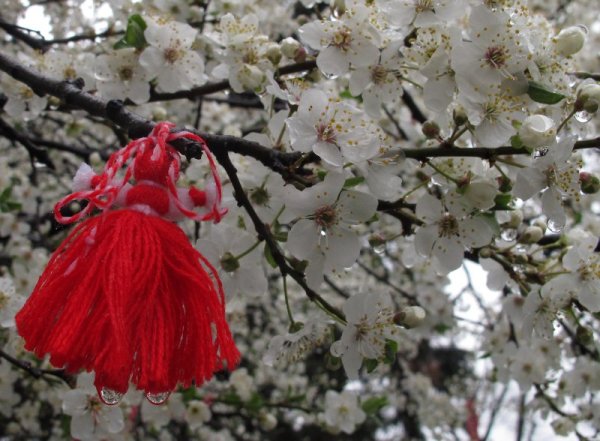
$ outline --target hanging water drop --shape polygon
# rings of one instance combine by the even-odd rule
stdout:
[[[581,111],[576,113],[575,113],[574,117],[578,122],[585,123],[589,122],[593,117],[593,114],[584,110]]]
[[[504,241],[509,242],[511,242],[515,240],[517,236],[517,230],[515,229],[506,229],[501,232],[501,237]]]
[[[123,394],[113,390],[106,388],[102,388],[99,395],[103,403],[107,405],[114,405],[118,404],[121,400],[123,396]]]
[[[161,392],[157,393],[146,393],[146,397],[149,402],[156,405],[159,405],[165,402],[168,398],[170,394],[170,392]]]
[[[376,254],[381,255],[386,251],[386,246],[384,242],[383,244],[379,244],[373,247],[373,250]]]
[[[551,231],[555,233],[560,233],[564,227],[564,224],[556,222],[555,220],[551,219],[550,218],[547,222],[547,228]]]
[[[338,74],[334,74],[330,73],[321,72],[322,76],[330,80],[334,80],[338,78],[339,76]]]

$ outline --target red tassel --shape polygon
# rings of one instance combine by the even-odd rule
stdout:
[[[18,331],[26,341],[25,347],[40,357],[50,353],[50,363],[73,373],[80,370],[95,371],[95,383],[103,402],[115,405],[131,381],[155,404],[162,402],[177,385],[200,385],[221,368],[233,369],[240,359],[225,318],[225,304],[221,283],[214,268],[190,243],[186,235],[178,226],[158,216],[173,217],[173,207],[188,217],[219,220],[224,213],[220,206],[220,184],[212,157],[206,148],[215,182],[211,206],[201,215],[187,207],[175,185],[179,172],[179,155],[167,142],[182,135],[198,141],[195,135],[181,132],[172,136],[169,132],[171,125],[163,123],[156,127],[150,137],[135,141],[112,156],[108,163],[95,188],[68,196],[56,205],[57,220],[69,223],[80,218],[81,213],[68,218],[62,216],[59,209],[72,200],[86,198],[89,202],[83,213],[89,213],[93,206],[105,209],[122,198],[128,208],[104,212],[83,222],[73,230],[53,255],[28,301],[16,317]],[[114,185],[115,173],[130,157],[134,157],[119,185]],[[188,202],[210,200],[194,188]],[[137,182],[132,186],[127,183],[132,173]]]

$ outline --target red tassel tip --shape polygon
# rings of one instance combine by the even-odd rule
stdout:
[[[222,368],[233,369],[239,361],[239,355],[225,318],[225,306],[221,283],[215,270],[191,244],[183,231],[173,223],[156,215],[158,211],[165,211],[164,203],[153,203],[164,200],[167,190],[151,179],[161,197],[155,198],[142,192],[132,192],[129,205],[136,208],[106,211],[79,224],[55,252],[26,304],[16,317],[18,331],[25,339],[25,347],[40,357],[50,353],[50,363],[71,373],[81,370],[95,371],[95,384],[105,404],[116,404],[127,390],[130,381],[144,392],[151,403],[160,404],[177,385],[200,385]]]

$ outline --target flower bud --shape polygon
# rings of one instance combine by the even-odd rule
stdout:
[[[269,61],[275,65],[278,65],[281,60],[282,56],[282,53],[280,45],[276,43],[270,43],[267,47],[266,52],[266,56]]]
[[[598,106],[600,103],[600,85],[596,83],[588,83],[581,86],[578,91],[577,99],[575,105],[579,108],[575,110],[584,110],[590,113],[594,113],[598,110]]]
[[[581,191],[585,194],[593,194],[597,193],[600,189],[600,179],[596,176],[590,173],[586,172],[581,172],[579,176],[580,185]]]
[[[266,79],[265,73],[257,67],[249,64],[245,64],[240,70],[238,77],[241,84],[245,90],[254,92],[261,89]]]
[[[422,132],[428,140],[429,139],[434,139],[438,137],[440,133],[440,128],[438,124],[436,122],[432,121],[427,121],[423,123],[422,128]]]
[[[330,6],[333,11],[335,17],[340,17],[345,13],[346,9],[345,0],[331,0]]]
[[[299,49],[301,48],[300,44],[297,40],[292,37],[288,37],[281,41],[281,51],[284,56],[291,59],[295,58]]]
[[[302,322],[294,321],[296,322],[291,323],[288,329],[288,332],[293,334],[294,333],[301,331],[304,327],[304,323]]]
[[[167,119],[167,112],[165,108],[161,106],[157,106],[152,109],[152,117],[153,121],[163,121]]]
[[[540,227],[536,226],[528,226],[525,230],[520,236],[518,240],[520,243],[527,244],[537,243],[543,236],[544,232]]]
[[[581,325],[579,325],[576,329],[576,338],[578,342],[584,345],[589,345],[593,343],[594,341],[594,335],[592,331],[589,327]]]
[[[229,252],[226,252],[223,256],[220,261],[221,266],[225,272],[233,272],[237,270],[240,266],[239,264],[239,260]]]
[[[556,51],[563,56],[570,56],[580,51],[585,43],[587,30],[584,26],[571,26],[560,31],[558,35],[555,38]]]
[[[270,431],[274,429],[277,425],[277,420],[275,416],[271,413],[265,411],[261,411],[258,418],[259,422],[261,428],[266,431]]]
[[[479,257],[484,258],[490,258],[495,253],[488,247],[484,247],[479,250]]]
[[[93,152],[92,154],[91,152],[89,159],[89,163],[93,166],[98,166],[102,164],[102,159],[99,153],[97,152]]]
[[[454,124],[458,127],[463,125],[467,123],[468,121],[468,117],[465,111],[462,107],[457,107],[453,112],[453,118]]]
[[[554,141],[556,133],[553,120],[543,115],[532,115],[526,118],[519,130],[519,137],[524,145],[531,148],[535,148],[552,143]]]
[[[498,190],[502,193],[506,193],[511,191],[513,187],[512,181],[507,177],[502,175],[497,178],[498,188]]]
[[[49,106],[54,107],[59,107],[61,103],[61,102],[60,98],[52,96],[48,97],[48,102]]]
[[[555,433],[560,436],[568,436],[572,434],[575,430],[575,422],[570,419],[571,418],[566,417],[562,417],[552,421],[551,425]]]
[[[413,328],[417,326],[422,323],[426,316],[425,310],[418,306],[408,306],[400,310],[394,317],[394,322],[398,325],[403,326],[407,328]]]
[[[545,231],[548,227],[547,226],[547,222],[542,219],[538,218],[533,223],[534,226],[538,226],[540,228]]]
[[[506,225],[507,227],[515,229],[519,227],[523,221],[524,216],[522,211],[518,209],[517,209],[510,212],[510,218]]]
[[[380,247],[385,246],[386,242],[385,238],[380,235],[376,234],[372,234],[368,239],[368,243],[372,248],[376,248]]]

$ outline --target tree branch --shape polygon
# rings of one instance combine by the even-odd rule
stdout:
[[[91,115],[105,119],[112,122],[127,131],[130,138],[137,138],[145,136],[151,131],[155,123],[146,119],[135,113],[130,111],[119,101],[107,101],[83,91],[71,82],[53,79],[22,65],[13,59],[0,52],[0,69],[19,81],[27,85],[36,93],[40,95],[48,94],[59,98],[67,105],[84,110]],[[231,136],[197,132],[196,133],[204,138],[213,152],[220,151],[232,152],[255,158],[266,166],[280,173],[286,180],[292,173],[291,168],[302,156],[301,152],[286,153],[278,151],[244,139]],[[201,158],[202,150],[199,144],[186,140],[178,140],[172,144],[184,155],[189,158]]]
[[[61,380],[72,388],[75,386],[75,377],[68,374],[62,369],[42,369],[32,366],[31,363],[20,360],[8,354],[4,351],[0,349],[0,358],[4,359],[11,364],[26,372],[37,379],[51,377],[55,377]]]
[[[344,322],[345,320],[343,313],[330,304],[317,293],[307,285],[304,275],[299,271],[293,268],[288,264],[284,255],[270,231],[269,227],[262,221],[254,209],[247,196],[237,176],[237,171],[230,159],[227,151],[220,150],[215,152],[216,157],[225,170],[232,184],[234,191],[234,195],[238,204],[245,209],[252,221],[260,239],[265,241],[269,249],[283,276],[290,275],[305,292],[308,298],[322,307],[329,313]]]
[[[169,93],[161,93],[154,91],[151,92],[150,101],[165,101],[177,99],[192,99],[196,97],[218,92],[229,89],[230,85],[228,80],[218,82],[205,84],[191,89]],[[276,72],[276,76],[278,76],[306,71],[316,67],[316,62],[312,60],[280,67]]]

